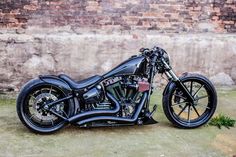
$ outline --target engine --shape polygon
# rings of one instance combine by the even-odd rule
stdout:
[[[110,92],[116,99],[120,102],[122,110],[121,109],[120,116],[123,117],[132,117],[135,112],[137,104],[138,104],[142,95],[142,92],[145,91],[149,90],[149,83],[148,83],[146,78],[144,78],[136,76],[124,76],[122,77],[116,77],[105,81],[104,84],[106,91]]]
[[[116,77],[108,79],[104,81],[100,84],[83,94],[83,97],[86,104],[85,107],[86,110],[103,109],[112,109],[112,105],[105,96],[104,91],[108,92],[114,96],[119,102],[121,106],[121,110],[118,116],[129,118],[132,117],[136,110],[136,107],[139,102],[142,95],[142,92],[149,90],[149,84],[146,78],[139,77],[135,76],[123,76],[121,77]]]

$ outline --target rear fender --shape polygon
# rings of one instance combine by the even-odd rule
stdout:
[[[39,78],[41,80],[46,83],[53,85],[59,88],[64,92],[66,93],[64,94],[68,94],[72,93],[72,90],[68,84],[63,80],[56,76],[52,75],[43,75],[45,76],[40,75]]]

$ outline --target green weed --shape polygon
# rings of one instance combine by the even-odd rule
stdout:
[[[222,126],[223,126],[229,129],[230,127],[234,127],[234,126],[236,122],[236,120],[233,119],[228,116],[222,115],[224,114],[219,114],[219,115],[211,119],[211,122],[210,120],[209,125],[216,126],[217,126],[220,130]]]

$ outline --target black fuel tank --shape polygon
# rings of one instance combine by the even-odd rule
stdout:
[[[134,56],[123,62],[113,69],[107,73],[102,76],[105,78],[107,78],[112,76],[125,75],[136,75],[143,74],[145,72],[146,68],[146,60],[144,56]]]

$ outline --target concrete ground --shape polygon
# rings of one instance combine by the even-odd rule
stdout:
[[[115,128],[99,128],[83,129],[73,126],[69,126],[54,134],[48,135],[39,135],[31,132],[22,125],[16,114],[15,103],[15,99],[6,98],[6,96],[0,95],[0,157],[46,157],[59,157],[61,156],[72,157],[76,156],[81,157],[114,157],[118,156],[133,157],[190,157],[188,156],[195,157],[233,157],[236,153],[236,127],[229,129],[224,128],[220,129],[208,125],[195,129],[186,130],[173,127],[168,121],[165,116],[160,105],[154,117],[159,123],[154,125],[144,126],[117,127]],[[219,102],[216,114],[223,113],[236,119],[236,89],[218,89]],[[157,103],[161,104],[161,92],[156,91],[152,97],[151,104]]]

